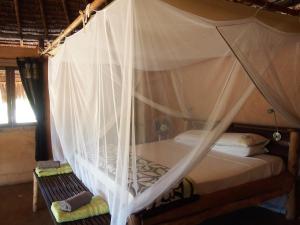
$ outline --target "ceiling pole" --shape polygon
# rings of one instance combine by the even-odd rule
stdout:
[[[48,30],[46,21],[45,16],[44,7],[43,0],[38,0],[40,9],[41,17],[44,29],[44,34],[46,39],[48,39]]]
[[[54,48],[67,36],[75,29],[80,25],[82,24],[82,15],[80,15],[62,32],[41,54],[47,54],[48,52]],[[104,0],[94,0],[90,5],[90,11],[96,10],[98,8],[103,5],[106,1]]]
[[[66,20],[68,25],[70,24],[70,20],[67,8],[66,1],[67,0],[61,0],[63,7],[64,12]]]
[[[14,6],[16,18],[18,33],[20,37],[20,45],[23,45],[23,40],[22,31],[20,19],[19,7],[19,3],[18,0],[14,0]]]

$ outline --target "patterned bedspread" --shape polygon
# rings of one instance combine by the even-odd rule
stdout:
[[[142,158],[137,156],[136,167],[137,165],[137,179],[138,189],[137,193],[141,193],[147,189],[153,184],[159,180],[162,176],[168,172],[169,168],[165,166],[159,164]],[[150,208],[159,206],[160,205],[183,199],[189,198],[196,194],[192,180],[186,177],[180,182],[173,187],[159,198],[154,201]],[[131,178],[129,178],[129,190],[134,196],[136,192],[133,187],[133,182]]]
[[[128,187],[131,194],[135,196],[143,192],[156,182],[165,174],[168,172],[169,168],[160,164],[154,162],[141,157],[137,156],[136,162],[137,178],[136,176],[137,182],[137,186],[134,182],[132,176],[132,170],[130,166],[129,170]],[[192,180],[186,177],[182,181],[177,184],[155,201],[151,207],[156,207],[160,205],[183,199],[189,198],[196,194],[194,186]],[[116,172],[115,170],[116,166],[116,154],[113,154],[114,151],[108,151],[110,152],[106,162],[100,163],[100,168],[104,170],[104,165],[108,165],[106,169],[109,173],[109,175],[113,178]]]

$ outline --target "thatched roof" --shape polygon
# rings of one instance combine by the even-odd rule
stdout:
[[[45,40],[52,40],[60,34],[78,15],[79,10],[85,9],[86,5],[93,0],[0,0],[0,45],[20,45],[20,40],[23,40],[23,45],[37,45],[38,40],[42,39]]]
[[[277,11],[282,13],[291,15],[296,16],[300,16],[300,0],[228,0],[230,1],[243,4],[254,7],[264,7],[272,11]]]
[[[46,43],[52,40],[60,34],[78,15],[79,10],[83,10],[88,3],[92,2],[92,0],[0,0],[0,45],[16,45],[37,46],[39,40],[45,40]],[[287,14],[296,15],[300,15],[299,4],[300,0],[227,0],[256,7],[259,6],[266,6],[269,10],[278,11]],[[111,2],[113,0],[107,0],[107,3]]]

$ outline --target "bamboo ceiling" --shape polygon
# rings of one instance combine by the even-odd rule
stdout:
[[[244,4],[253,7],[263,7],[267,10],[281,12],[279,13],[288,14],[294,16],[300,16],[300,0],[227,0],[229,1]]]
[[[34,47],[38,45],[38,40],[50,41],[54,39],[78,16],[80,10],[84,10],[87,4],[94,0],[0,0],[0,45],[17,46],[21,45]]]
[[[22,45],[30,47],[34,47],[38,45],[38,40],[44,40],[46,46],[48,41],[55,39],[78,15],[79,10],[83,10],[88,3],[92,2],[92,0],[0,0],[0,45],[13,46],[18,46]],[[296,15],[300,15],[300,11],[299,6],[300,0],[227,0],[256,7],[259,6],[264,6],[268,9],[274,11],[279,11],[286,14]],[[108,3],[113,0],[107,0]]]

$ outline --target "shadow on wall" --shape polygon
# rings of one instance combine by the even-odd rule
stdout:
[[[27,182],[32,180],[32,171],[35,166],[34,154],[35,150],[35,127],[27,127],[25,128],[16,128],[10,129],[8,128],[0,129],[0,186],[5,185],[21,183]]]

